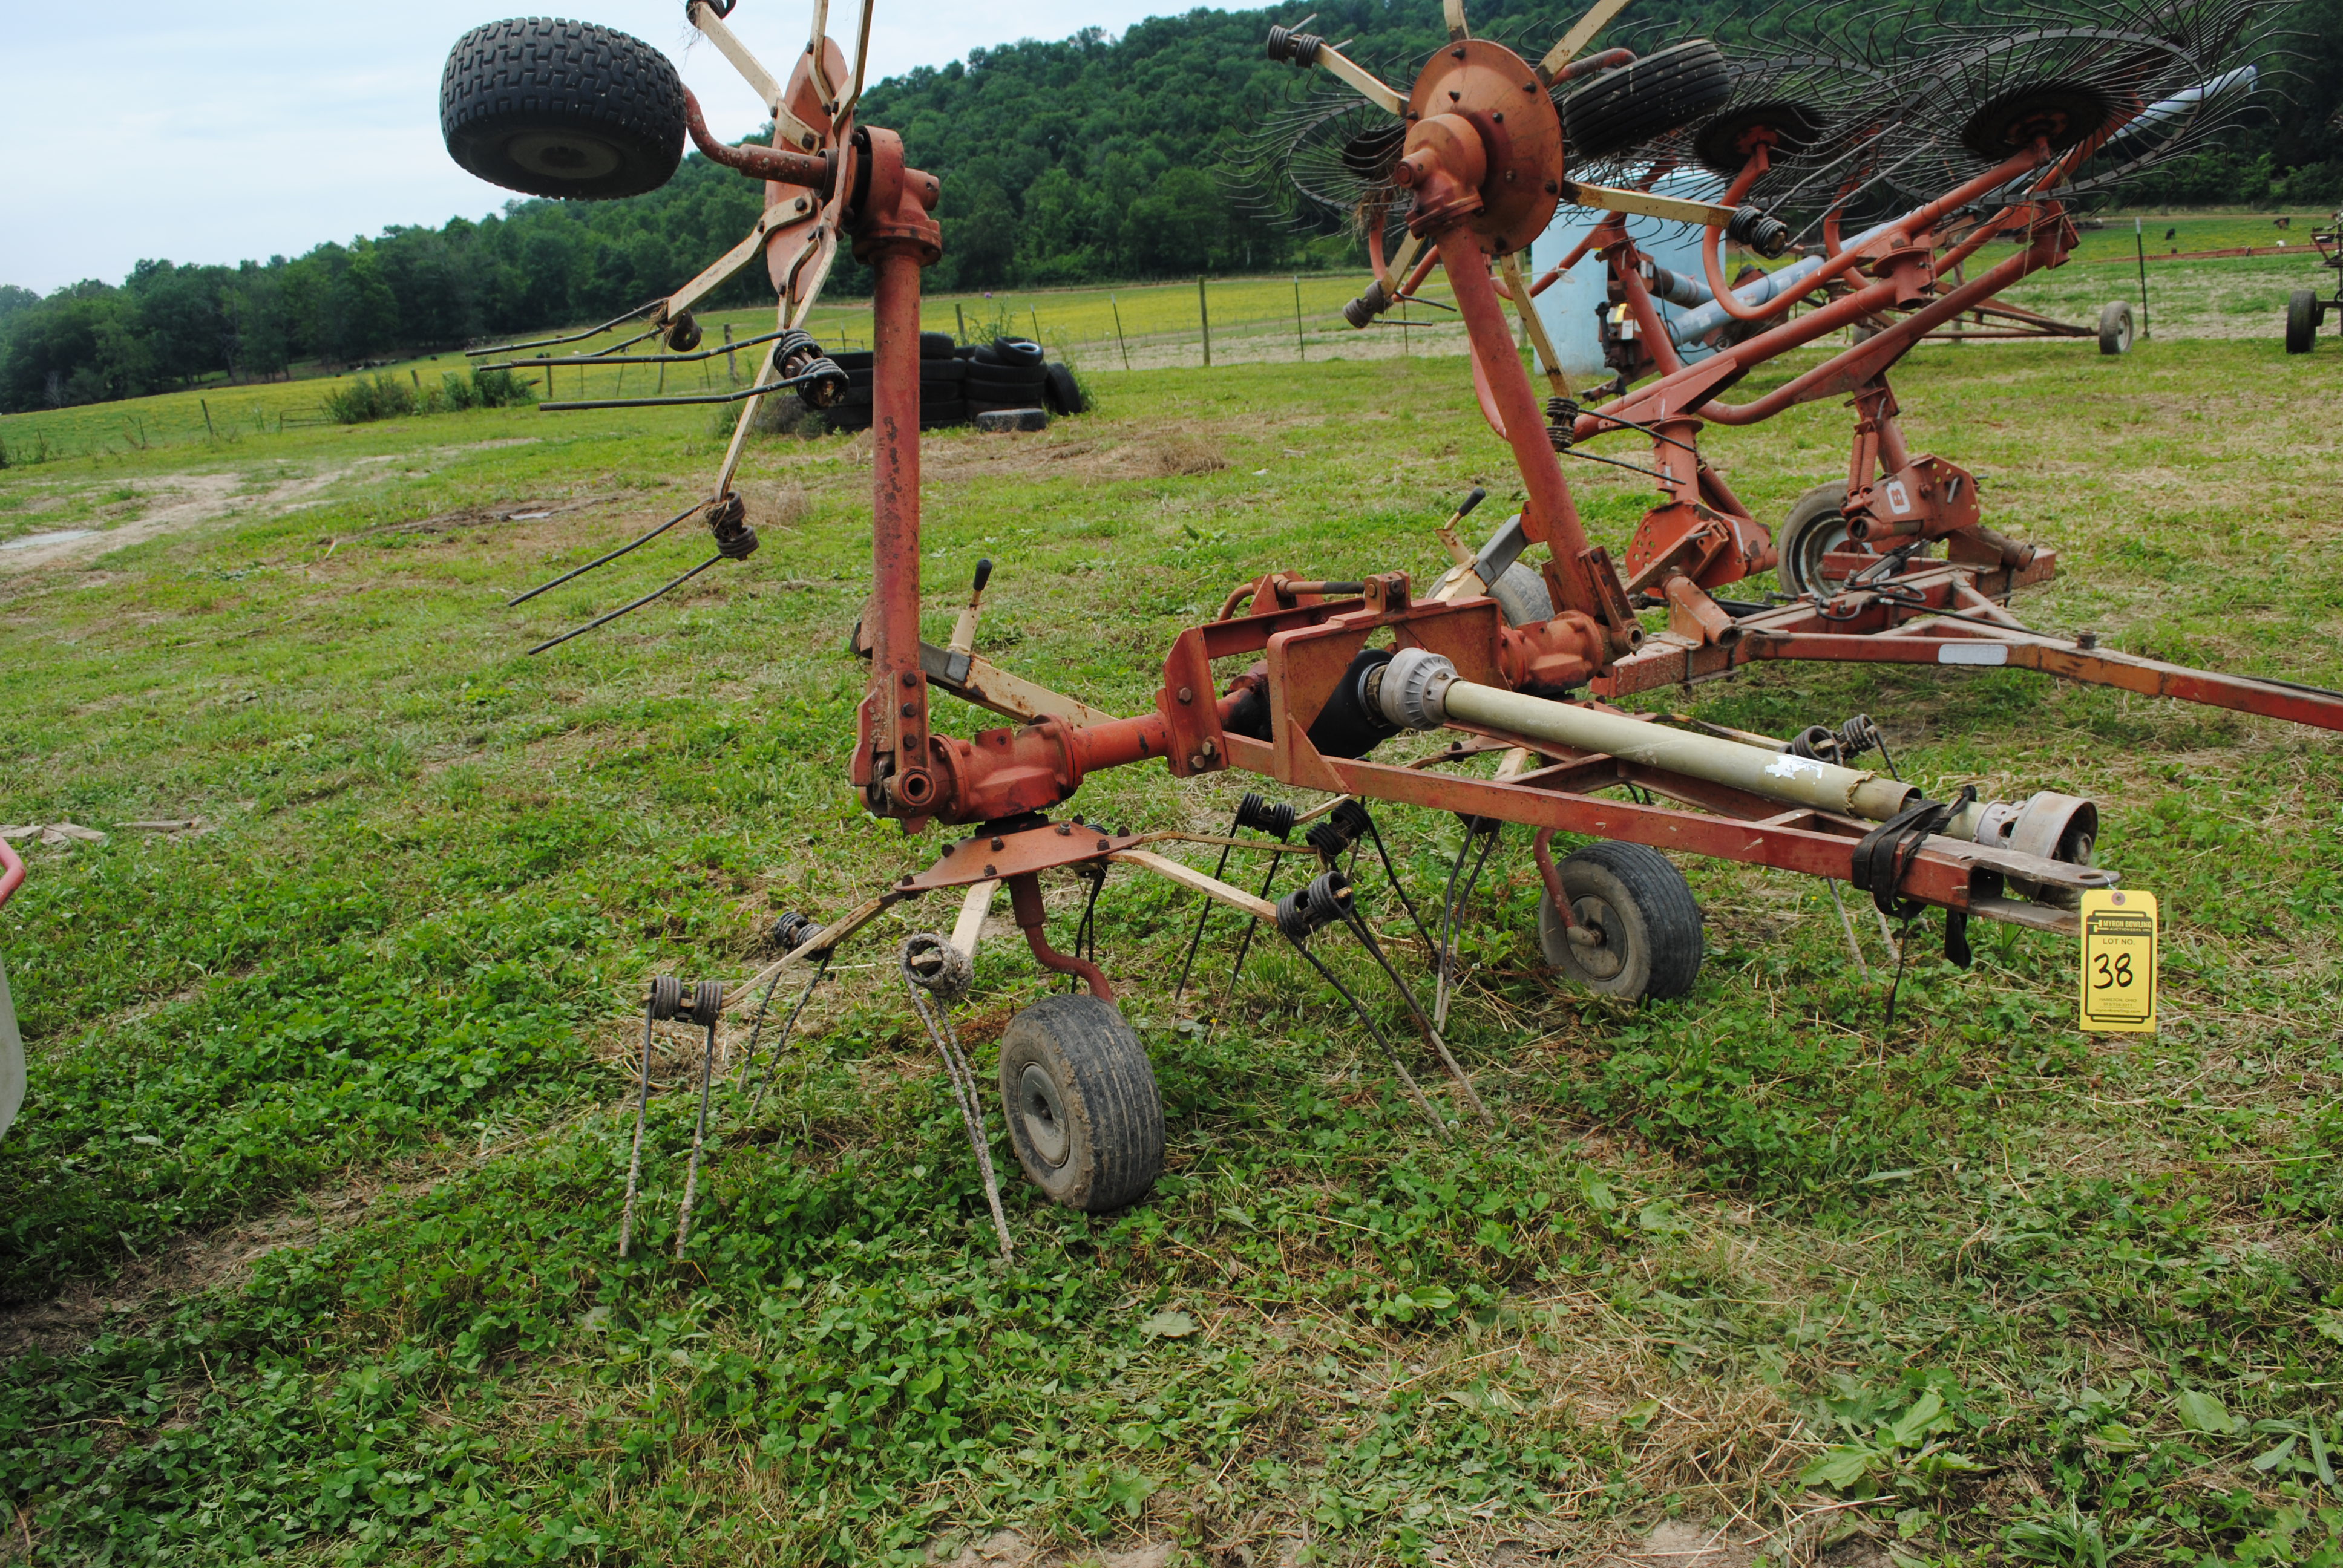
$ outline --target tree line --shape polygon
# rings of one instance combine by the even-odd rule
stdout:
[[[1232,188],[1226,176],[1252,128],[1290,108],[1309,79],[1264,57],[1261,41],[1271,20],[1298,20],[1291,12],[1198,10],[1142,22],[1113,39],[1094,28],[1061,41],[1016,43],[880,84],[869,92],[863,117],[900,130],[918,164],[942,177],[945,255],[929,286],[965,289],[1328,266],[1359,259],[1349,235],[1298,230]],[[226,266],[143,260],[119,286],[85,280],[46,296],[0,286],[0,410],[15,411],[117,398],[224,377],[243,382],[284,377],[297,365],[343,367],[615,315],[676,288],[745,233],[761,208],[761,186],[692,154],[665,188],[607,204],[514,199],[497,215],[321,245],[304,256]],[[2343,0],[2304,0],[2289,106],[2193,161],[2159,171],[2127,194],[2138,202],[2321,202],[2343,198]],[[1419,57],[1445,36],[1431,0],[1330,0],[1312,26],[1373,64]],[[1637,28],[1646,41],[1705,31],[1726,40],[1765,22],[1735,0],[1653,0]],[[1477,29],[1541,50],[1576,11],[1532,0],[1496,0],[1472,5]],[[761,268],[751,267],[710,303],[744,306],[771,299]],[[842,256],[830,292],[867,293],[868,273]]]

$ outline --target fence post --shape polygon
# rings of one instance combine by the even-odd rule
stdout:
[[[733,346],[733,328],[728,321],[723,327],[726,359],[728,367],[728,384],[738,386],[737,361]],[[581,397],[583,385],[583,374],[581,370]]]
[[[1197,281],[1199,298],[1200,318],[1202,328],[1202,363],[1205,367],[1211,367],[1212,359],[1209,316],[1204,276],[1200,275]]]
[[[207,400],[199,397],[199,404],[203,412],[208,436],[216,442],[216,435],[207,406]]]
[[[1298,358],[1306,362],[1306,346],[1303,337],[1302,316],[1298,275],[1293,276],[1293,284]]]
[[[958,325],[958,334],[959,341],[964,344],[969,341],[963,306],[959,302],[955,302],[955,313]]]
[[[1120,317],[1119,303],[1114,293],[1110,290],[1110,301],[1113,313],[1119,346],[1126,372],[1131,369],[1127,344]]]
[[[2147,280],[2145,266],[2143,219],[2136,215],[2135,229],[2141,301],[2141,330],[2139,336],[2144,339],[2150,336],[2149,324]]]

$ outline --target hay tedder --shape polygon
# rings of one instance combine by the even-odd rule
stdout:
[[[1478,548],[1446,527],[1453,566],[1429,583],[1401,570],[1266,569],[1171,643],[1151,706],[1116,716],[974,653],[982,575],[947,647],[920,640],[920,270],[940,256],[939,185],[894,133],[857,118],[862,68],[826,36],[823,7],[786,82],[768,73],[725,22],[731,7],[698,1],[689,15],[756,90],[776,124],[771,147],[717,145],[666,58],[639,41],[585,24],[526,19],[481,27],[457,45],[443,85],[443,124],[453,156],[483,177],[542,196],[621,196],[664,181],[689,136],[710,156],[768,184],[764,216],[739,245],[682,290],[634,314],[677,355],[693,352],[692,302],[761,256],[779,294],[779,320],[709,495],[606,561],[703,512],[716,553],[687,577],[757,548],[731,483],[758,398],[787,393],[822,407],[843,379],[802,324],[841,245],[873,271],[873,586],[854,644],[869,667],[850,775],[869,810],[915,834],[951,827],[934,860],[828,922],[785,915],[771,967],[740,988],[656,982],[648,1002],[638,1146],[657,1020],[704,1027],[703,1126],[719,1018],[808,968],[807,995],[840,944],[888,908],[933,894],[960,895],[954,929],[910,938],[898,960],[941,1052],[990,1187],[977,1081],[942,1005],[965,991],[986,910],[1002,885],[1035,960],[1081,986],[1019,1012],[1002,1034],[999,1083],[1020,1164],[1055,1201],[1103,1211],[1142,1197],[1161,1164],[1164,1122],[1147,1057],[1096,958],[1051,942],[1041,878],[1071,872],[1097,889],[1112,865],[1166,878],[1244,916],[1246,931],[1287,941],[1351,1001],[1418,1108],[1443,1134],[1487,1113],[1442,1036],[1458,911],[1508,825],[1524,829],[1542,884],[1541,948],[1568,980],[1627,1001],[1688,991],[1704,956],[1699,907],[1666,851],[1713,856],[1850,883],[1898,920],[1943,910],[1947,954],[1966,963],[1971,917],[2074,933],[2080,894],[2117,881],[2096,863],[2097,807],[2073,796],[1935,800],[1891,774],[1854,766],[1881,738],[1861,717],[1785,741],[1622,711],[1588,699],[1715,675],[1760,658],[1891,658],[1961,666],[2017,665],[2336,727],[2343,696],[2140,660],[2023,631],[2001,607],[2010,589],[2047,574],[2047,557],[1986,529],[1960,469],[1904,449],[1883,374],[1917,336],[2063,252],[2070,234],[2058,194],[2171,91],[2168,54],[2135,45],[2143,64],[2117,88],[2054,61],[2051,77],[1976,65],[1976,168],[1843,240],[1838,215],[1861,193],[1898,192],[1945,148],[1924,134],[1742,113],[1730,136],[1703,129],[1719,106],[1632,88],[1647,62],[1580,55],[1620,4],[1605,0],[1538,60],[1469,32],[1458,0],[1449,0],[1449,39],[1395,89],[1313,35],[1273,28],[1272,55],[1331,74],[1381,116],[1354,159],[1404,217],[1405,242],[1379,273],[1384,303],[1441,267],[1469,339],[1477,394],[1517,466],[1525,502]],[[1781,256],[1793,232],[1754,192],[1795,172],[1783,195],[1825,189],[1823,258],[1782,284],[1707,285],[1717,330],[1692,339],[1661,330],[1647,279],[1613,224],[1599,244],[1655,378],[1631,391],[1641,358],[1600,406],[1542,407],[1505,312],[1532,297],[1519,260],[1566,203],[1604,215],[1654,214]],[[1829,392],[1855,395],[1859,422],[1846,498],[1786,606],[1753,609],[1713,596],[1781,554],[1696,451],[1704,422],[1743,423]],[[1436,999],[1425,1004],[1392,960],[1348,871],[1369,842],[1389,873],[1377,804],[1457,814],[1468,830],[1436,920],[1389,885],[1430,957]],[[1109,829],[1063,810],[1092,773],[1158,765],[1184,779],[1237,769],[1322,798],[1309,810],[1248,794],[1227,836]],[[1594,184],[1572,160],[1571,104],[1592,88],[1637,110],[1645,141],[1691,131],[1740,159],[1725,201]],[[1563,467],[1566,451],[1614,428],[1647,436],[1663,495],[1621,567],[1584,535]],[[1339,927],[1373,960],[1453,1088],[1437,1106],[1317,941]],[[1716,400],[1755,363],[1856,321],[1875,333],[1753,406]],[[1955,263],[2008,233],[2022,248],[1968,284],[1946,285]],[[1257,892],[1223,879],[1237,851],[1272,857]],[[939,722],[938,694],[1007,722],[963,729]],[[1220,849],[1213,875],[1162,853],[1182,840]],[[1272,900],[1284,855],[1312,859],[1314,874]],[[1804,317],[1774,323],[1791,302],[1836,293]],[[1665,607],[1668,629],[1646,634],[1637,606]],[[2010,55],[1998,34],[1955,46]]]

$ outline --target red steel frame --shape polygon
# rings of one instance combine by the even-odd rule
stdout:
[[[1718,228],[1702,246],[1707,284],[1724,313],[1739,321],[1779,323],[1689,364],[1676,351],[1646,286],[1624,214],[1612,213],[1563,264],[1599,254],[1636,326],[1657,377],[1574,419],[1568,442],[1640,426],[1648,430],[1664,501],[1646,514],[1627,553],[1625,587],[1667,604],[1669,629],[1602,671],[1591,684],[1598,696],[1615,697],[1720,677],[1756,658],[2031,668],[2074,679],[2331,729],[2343,729],[2343,694],[2282,681],[2227,675],[2117,653],[2030,630],[2004,608],[2012,592],[2056,575],[2056,553],[2010,540],[1981,523],[1973,477],[1943,458],[1908,452],[1885,374],[1913,346],[2031,274],[2064,264],[2077,236],[2061,204],[2040,195],[2112,132],[2060,155],[2040,141],[1848,246],[1839,244],[1835,216],[1825,221],[1826,261],[1803,287],[1754,307],[1735,298],[1717,262]],[[1776,564],[1772,538],[1696,451],[1704,424],[1754,425],[1797,405],[1849,394],[1857,412],[1846,510],[1866,543],[1825,557],[1825,573],[1847,584],[1827,599],[1734,613],[1716,602],[1715,592]],[[1858,322],[1875,332],[1751,403],[1729,404],[1721,396],[1762,364]],[[2031,179],[2033,187],[1939,252],[1936,228],[1980,197]],[[1996,234],[2021,235],[2020,250],[1971,279],[1963,265]],[[1762,131],[1723,204],[1737,202],[1767,169],[1770,146]],[[1886,562],[1874,547],[1943,540],[1950,559]],[[1489,409],[1511,432],[1516,414]],[[1829,296],[1795,318],[1793,305]]]
[[[1400,177],[1417,196],[1411,226],[1447,273],[1476,363],[1503,420],[1525,490],[1523,533],[1550,548],[1543,570],[1559,613],[1536,627],[1506,627],[1493,599],[1417,602],[1404,573],[1369,577],[1356,597],[1331,600],[1280,572],[1252,586],[1252,612],[1191,628],[1175,640],[1151,713],[1085,725],[1052,716],[960,739],[934,730],[918,632],[920,583],[917,343],[920,268],[939,255],[934,180],[903,166],[893,136],[870,129],[870,196],[850,220],[856,256],[875,268],[873,593],[866,622],[872,658],[851,773],[870,809],[919,833],[933,821],[984,825],[923,873],[905,877],[884,899],[1006,879],[1030,941],[1039,937],[1037,872],[1126,853],[1135,841],[1041,818],[1098,769],[1160,759],[1180,777],[1238,767],[1292,785],[1663,847],[1851,881],[1855,844],[1872,826],[1598,755],[1556,755],[1554,746],[1500,735],[1430,758],[1433,766],[1500,745],[1544,752],[1549,763],[1508,779],[1483,779],[1321,754],[1306,733],[1372,637],[1445,655],[1467,680],[1559,691],[1633,664],[1643,638],[1616,568],[1586,538],[1488,269],[1489,254],[1544,226],[1556,206],[1561,138],[1552,106],[1526,62],[1479,39],[1441,52],[1415,85]],[[2072,930],[2073,913],[2003,897],[2006,877],[2071,890],[2107,874],[1937,837],[1915,855],[1901,890],[1933,905],[2056,930]],[[1256,689],[1268,702],[1271,738],[1262,740],[1227,728],[1235,707]],[[1592,791],[1629,782],[1697,809],[1598,798]],[[1221,690],[1214,662],[1258,656],[1259,663]],[[1909,248],[1883,290],[1911,289]],[[1081,972],[1037,940],[1034,951],[1053,969]],[[1091,990],[1111,996],[1103,976],[1089,970]]]

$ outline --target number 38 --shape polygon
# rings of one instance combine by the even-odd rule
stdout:
[[[2116,955],[2111,962],[2108,955],[2103,953],[2096,956],[2095,967],[2097,977],[2091,989],[2127,988],[2135,984],[2131,956],[2128,952]]]

